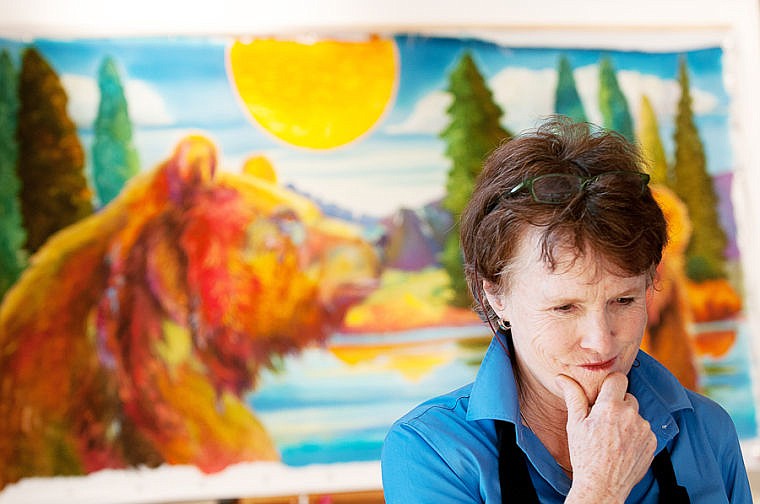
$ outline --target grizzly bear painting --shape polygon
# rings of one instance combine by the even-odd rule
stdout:
[[[236,175],[218,170],[214,145],[202,137],[189,137],[179,144],[172,157],[154,171],[135,178],[113,203],[94,215],[54,235],[34,257],[31,265],[4,300],[0,313],[0,488],[23,477],[83,474],[106,468],[168,464],[192,464],[209,473],[236,462],[278,459],[278,452],[266,431],[241,396],[256,386],[257,375],[277,358],[323,340],[340,324],[347,309],[373,288],[379,270],[375,250],[347,223],[324,217],[314,204],[266,179],[247,174]]]

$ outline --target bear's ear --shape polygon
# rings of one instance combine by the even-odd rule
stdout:
[[[275,184],[278,182],[276,171],[268,158],[262,155],[257,155],[248,158],[245,162],[242,170],[244,174],[256,177],[261,180]]]
[[[215,145],[208,139],[199,135],[193,135],[185,138],[177,145],[172,156],[164,165],[163,169],[169,188],[169,197],[176,202],[182,201],[184,195],[193,191],[196,186],[210,182],[213,178],[216,170],[217,158]]]

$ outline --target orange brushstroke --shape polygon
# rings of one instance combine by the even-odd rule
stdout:
[[[324,218],[313,203],[276,185],[275,181],[217,173],[215,148],[202,137],[191,137],[179,144],[173,156],[154,171],[132,181],[112,204],[99,213],[53,236],[33,259],[31,265],[0,307],[0,488],[22,477],[88,473],[102,468],[169,463],[193,464],[205,471],[217,471],[234,462],[277,459],[277,452],[263,427],[244,403],[243,394],[256,384],[257,375],[276,356],[296,352],[308,344],[321,341],[340,324],[347,309],[373,287],[378,267],[374,250],[349,227]]]
[[[702,356],[708,356],[714,358],[720,358],[727,354],[735,344],[737,335],[735,330],[725,330],[721,331],[711,331],[698,333],[695,337],[695,344],[697,353]]]

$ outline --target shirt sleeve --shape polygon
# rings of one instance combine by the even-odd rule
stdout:
[[[482,502],[477,489],[468,488],[443,457],[438,449],[425,439],[423,435],[407,423],[396,423],[385,438],[381,459],[383,485],[386,504],[465,504]]]
[[[720,467],[725,492],[729,502],[737,504],[752,504],[753,500],[751,494],[750,486],[736,429],[730,415],[720,406],[707,399],[701,397],[695,402],[702,403],[698,408],[698,413],[707,418],[707,435]]]
[[[726,424],[726,430],[730,430],[727,440],[720,458],[723,462],[723,476],[726,492],[730,503],[743,504],[750,504],[753,502],[748,477],[739,442],[733,422],[728,418]]]

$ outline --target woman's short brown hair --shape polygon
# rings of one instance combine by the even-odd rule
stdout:
[[[541,256],[552,270],[556,265],[554,257],[556,246],[571,246],[579,255],[589,251],[599,255],[623,272],[632,276],[647,272],[652,279],[667,240],[666,221],[649,188],[614,185],[614,176],[603,177],[587,186],[566,203],[558,205],[536,202],[528,189],[510,193],[521,183],[540,175],[560,173],[589,177],[613,171],[643,173],[645,164],[638,148],[619,134],[585,123],[574,123],[563,117],[551,117],[536,129],[524,133],[499,146],[489,156],[477,181],[472,196],[461,217],[460,234],[466,280],[475,301],[476,311],[494,321],[497,316],[483,300],[483,280],[507,289],[509,284],[509,268],[527,226],[540,227]]]

